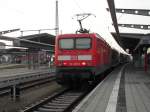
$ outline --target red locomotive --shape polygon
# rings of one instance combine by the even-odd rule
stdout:
[[[84,33],[82,34],[66,34],[57,36],[56,40],[55,53],[55,59],[56,71],[56,75],[58,83],[65,84],[71,83],[78,80],[78,81],[87,80],[87,81],[94,80],[98,75],[106,70],[111,67],[112,64],[111,59],[112,58],[111,53],[111,47],[105,42],[103,38],[98,35],[99,34],[94,33],[88,34],[90,33]]]
[[[67,34],[59,35],[56,37],[55,50],[55,56],[56,74],[57,82],[63,85],[78,84],[80,84],[77,82],[88,81],[96,81],[94,80],[98,78],[97,77],[102,75],[101,73],[119,64],[120,58],[120,54],[115,50],[110,47],[107,43],[99,34],[95,33],[91,33],[90,34],[88,30],[82,28],[82,26],[81,21],[88,17],[88,16],[92,14],[86,13],[88,14],[77,14],[78,19],[81,15],[81,18],[76,21],[78,21],[80,26],[80,30],[75,33],[77,34]]]

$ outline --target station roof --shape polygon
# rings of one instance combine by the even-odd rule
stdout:
[[[49,50],[51,52],[52,50],[52,52],[54,51],[55,37],[56,36],[46,33],[39,33],[41,34],[37,34],[25,36],[18,37],[19,40],[20,38],[19,42],[13,43],[16,44],[17,47],[24,47],[29,48],[29,50],[33,51],[34,50],[41,50],[39,49]],[[18,46],[17,45],[18,43]]]
[[[23,39],[25,39],[37,42],[41,42],[42,43],[54,45],[55,43],[55,36],[47,33],[40,33],[42,34],[37,34],[25,36],[18,37],[18,38]]]
[[[42,34],[37,34],[25,36],[17,37],[18,38],[12,37],[0,36],[0,39],[4,40],[13,41],[14,48],[15,47],[22,47],[29,48],[29,50],[41,50],[39,49],[50,50],[48,51],[52,52],[54,51],[55,37],[56,36],[45,33],[40,33]]]
[[[121,42],[123,45],[122,47],[125,49],[129,49],[130,51],[130,53],[138,51],[139,49],[142,50],[144,46],[145,47],[146,47],[150,46],[150,34],[146,34],[132,33],[120,33],[120,38],[119,38]],[[112,34],[115,38],[116,34],[116,33],[112,33]]]

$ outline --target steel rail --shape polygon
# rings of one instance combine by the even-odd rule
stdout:
[[[81,100],[82,97],[85,96],[86,92],[84,91],[74,91],[66,89],[65,90],[58,92],[60,93],[56,93],[53,95],[48,97],[43,100],[42,100],[34,105],[33,105],[30,107],[26,107],[26,109],[24,110],[19,111],[22,112],[34,112],[32,111],[41,112],[46,112],[44,111],[51,112],[68,112],[73,106],[74,105],[80,100]]]

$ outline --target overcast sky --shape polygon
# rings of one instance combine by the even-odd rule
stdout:
[[[0,31],[17,28],[19,28],[22,30],[33,30],[55,28],[55,1],[57,0],[0,0],[0,12],[1,16],[0,21]],[[107,6],[108,8],[107,0],[58,0],[59,2],[59,20],[60,32],[65,33],[74,33],[79,27],[78,22],[77,24],[76,19],[72,19],[76,13],[92,13],[96,15],[96,17],[92,16],[83,21],[83,26],[90,30],[92,32],[96,32],[103,36],[107,40],[105,41],[110,41],[110,43],[114,43],[109,33],[110,32],[114,31],[112,25],[111,26],[112,23],[109,12],[106,11]],[[149,9],[150,4],[149,0],[115,0],[115,4],[116,8],[134,8]],[[129,15],[121,14],[117,14],[118,22],[119,23],[131,23],[146,24],[150,23],[150,17],[144,17]],[[134,30],[135,29],[120,28],[120,32],[134,32],[139,33],[137,32],[146,33],[150,31]],[[13,33],[7,34],[7,36],[14,36],[16,37],[21,35],[20,32],[15,32]],[[48,33],[55,34],[55,32],[53,31],[48,31]],[[26,33],[24,34],[26,35],[32,33],[30,32]],[[36,32],[31,32],[34,33],[38,33]]]
[[[21,28],[21,30],[37,29],[54,28],[55,26],[55,0],[0,0],[1,1],[0,6],[1,19],[0,24],[0,30],[15,28]],[[92,17],[91,17],[84,21],[84,25],[92,30],[93,26],[95,26],[94,23],[98,25],[99,25],[100,28],[104,26],[107,27],[108,25],[104,24],[110,21],[106,17],[107,13],[105,8],[107,7],[107,3],[106,0],[59,0],[59,23],[60,29],[63,33],[74,32],[75,32],[78,27],[78,24],[75,19],[72,19],[73,16],[78,13],[92,13],[96,15],[96,18]],[[55,31],[51,31],[52,34]]]

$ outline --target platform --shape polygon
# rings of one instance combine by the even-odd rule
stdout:
[[[0,70],[4,69],[8,69],[19,68],[23,68],[28,65],[24,64],[0,64]]]
[[[123,68],[119,67],[121,68],[117,69],[111,73],[110,74],[105,80],[101,83],[84,99],[83,100],[73,111],[74,112],[150,112],[150,74],[149,72],[145,73],[142,68],[138,69],[136,68],[131,65],[128,65]]]
[[[17,67],[18,68],[7,69],[7,65],[3,66],[0,66],[0,67],[4,69],[0,69],[0,78],[7,77],[15,76],[23,74],[27,73],[25,74],[32,73],[40,72],[44,71],[55,72],[55,70],[56,69],[45,66],[41,66],[38,68],[34,69],[30,69],[26,67],[19,68]]]

